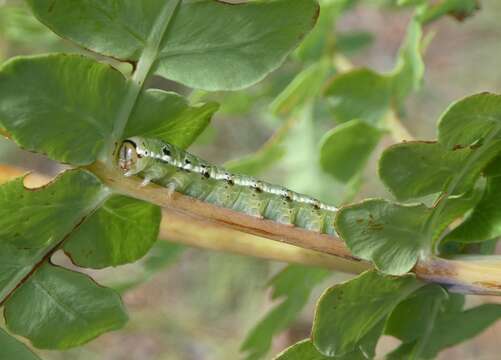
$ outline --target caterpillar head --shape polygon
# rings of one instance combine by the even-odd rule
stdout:
[[[138,150],[139,140],[135,138],[131,138],[123,141],[119,148],[118,155],[118,165],[123,172],[128,176],[134,175],[140,172],[146,167],[147,163],[147,159],[143,158],[143,157]]]

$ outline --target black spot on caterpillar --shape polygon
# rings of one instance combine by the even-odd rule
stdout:
[[[146,184],[150,181],[159,185],[172,188],[181,193],[218,206],[227,208],[250,215],[304,228],[310,230],[334,235],[334,218],[337,208],[323,203],[318,200],[303,194],[247,176],[229,173],[226,169],[213,165],[175,146],[156,139],[133,137],[122,142],[118,154],[118,164],[126,176],[136,175],[144,179]]]

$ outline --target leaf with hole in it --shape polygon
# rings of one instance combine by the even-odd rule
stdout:
[[[81,267],[87,267],[97,269],[112,266],[116,266],[136,261],[145,255],[157,239],[161,217],[161,211],[158,206],[123,196],[115,195],[109,199],[78,228],[67,240],[64,245],[64,250],[70,257],[74,263]]]
[[[156,89],[149,89],[141,94],[128,122],[125,131],[124,137],[141,136],[160,139],[168,142],[180,147],[185,148],[192,144],[208,125],[213,115],[218,110],[219,105],[213,102],[194,106],[190,106],[185,98],[173,92],[167,92]]]
[[[65,55],[59,54],[13,59],[0,68],[0,128],[4,128],[20,146],[28,150],[43,153],[55,160],[76,165],[90,164],[96,159],[110,135],[121,101],[125,94],[126,86],[125,78],[117,71],[110,67],[79,55]]]
[[[379,199],[370,199],[357,204],[344,207],[340,209],[335,221],[336,230],[355,256],[372,261],[378,269],[388,274],[399,275],[408,272],[415,264],[422,249],[430,243],[422,231],[423,226],[430,214],[430,210],[423,205],[402,205]]]
[[[13,337],[8,334],[0,328],[0,359],[11,360],[42,360],[30,351],[28,347]]]
[[[241,348],[246,354],[245,358],[249,360],[254,359],[259,359],[265,356],[272,344],[273,336],[286,329],[289,324],[294,321],[306,304],[314,287],[315,287],[329,275],[328,271],[323,269],[309,268],[297,265],[289,265],[270,281],[273,290],[272,299],[285,299],[270,311],[253,329],[247,336]]]
[[[354,176],[362,170],[369,158],[372,152],[377,145],[383,133],[384,132],[360,120],[352,120],[334,128],[325,135],[321,143],[320,156],[320,163],[323,169],[337,179],[343,182],[347,182]]]
[[[369,69],[358,69],[335,76],[333,80],[326,89],[324,94],[333,111],[336,121],[341,122],[346,122],[355,119],[359,119],[367,122],[371,124],[375,124],[382,118],[389,108],[392,94],[392,82],[390,77],[381,75]]]
[[[4,314],[8,329],[14,333],[28,338],[37,348],[52,349],[65,349],[77,346],[87,342],[105,332],[121,328],[127,322],[128,318],[119,295],[112,290],[99,286],[88,276],[49,264],[44,264],[27,280],[13,294],[6,302]]]
[[[98,2],[91,0],[68,1],[28,0],[36,16],[56,33],[101,54],[128,61],[137,61],[141,53],[148,51],[156,58],[156,73],[191,87],[209,90],[226,90],[242,88],[253,84],[278,67],[299,42],[314,26],[318,13],[318,4],[312,0],[295,1],[281,0],[232,4],[212,0],[194,1],[183,1],[173,13],[170,23],[162,37],[162,41],[157,48],[151,48],[151,34],[155,33],[155,28],[165,19],[158,19],[165,7],[173,7],[174,0],[155,0],[144,2],[129,0],[119,2],[108,0]]]
[[[342,360],[365,360],[368,358],[360,351],[354,351],[342,356],[336,356],[335,358],[322,355],[314,346],[310,339],[306,339],[299,342],[291,346],[275,357],[274,360]]]
[[[107,189],[103,187],[96,177],[87,172],[79,170],[71,170],[64,173],[50,184],[38,189],[24,189],[22,178],[0,185],[0,302],[4,300],[44,257],[51,253],[67,235],[73,231],[109,194]]]
[[[382,331],[382,324],[397,304],[422,285],[414,276],[393,277],[380,274],[375,271],[369,271],[347,282],[333,286],[322,295],[317,305],[312,332],[313,342],[315,346],[323,355],[332,357],[344,355],[358,349],[365,349],[368,343],[373,348]]]

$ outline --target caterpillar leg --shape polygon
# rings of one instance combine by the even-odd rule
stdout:
[[[152,179],[148,177],[145,177],[142,182],[141,181],[140,187],[144,187],[148,185],[148,183],[149,185]]]
[[[174,182],[169,182],[166,186],[167,194],[168,198],[171,198],[175,192],[178,187],[176,183]]]

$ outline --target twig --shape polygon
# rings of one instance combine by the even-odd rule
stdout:
[[[351,273],[358,273],[370,268],[369,262],[361,261],[352,255],[341,240],[337,238],[259,219],[201,202],[177,193],[170,197],[166,193],[165,189],[152,185],[140,187],[140,179],[126,178],[117,172],[106,169],[103,164],[99,163],[88,168],[108,185],[120,193],[157,204],[165,209],[161,230],[161,238],[183,244],[212,250],[230,252],[267,259],[328,268]],[[430,258],[420,260],[413,270],[418,277],[426,281],[449,285],[452,290],[465,293],[501,296],[501,256],[480,256],[455,259]],[[0,169],[0,183],[25,173],[26,171],[3,165]],[[45,183],[47,178],[29,176],[26,181],[30,187]],[[234,229],[248,233],[262,236],[256,236],[239,233]],[[266,239],[279,240],[275,243]]]
[[[385,116],[384,121],[387,125],[389,129],[393,139],[398,143],[406,141],[411,141],[415,140],[415,139],[408,130],[403,124],[394,109],[390,109]]]
[[[344,243],[338,238],[257,218],[205,203],[178,193],[169,196],[166,189],[155,185],[140,187],[141,178],[126,178],[117,171],[108,169],[99,162],[88,168],[105,183],[116,191],[120,193],[156,204],[174,212],[190,217],[195,220],[208,222],[223,227],[233,229],[278,241],[304,249],[316,251],[332,257],[339,258],[355,263],[362,263],[360,270],[367,264],[351,254]],[[449,285],[455,290],[467,293],[501,295],[501,258],[494,257],[484,257],[480,259],[451,260],[439,258],[429,258],[420,260],[412,271],[420,278],[426,281],[442,283]],[[247,243],[248,248],[244,249],[242,244],[228,245],[228,241],[218,243],[217,237],[211,240],[207,237],[205,243],[198,242],[196,238],[191,240],[191,244],[216,250],[227,251],[229,250],[244,254],[263,253],[254,249],[255,243]],[[309,265],[325,266],[325,258],[309,257]],[[199,229],[201,239],[205,229],[205,225]],[[279,260],[279,252],[274,260]]]
[[[270,220],[262,219],[212,205],[178,193],[170,194],[168,190],[154,184],[141,188],[141,179],[134,177],[124,177],[120,171],[107,168],[103,163],[98,162],[87,168],[91,171],[116,192],[146,201],[171,210],[196,218],[212,222],[219,225],[270,239],[279,241],[303,248],[329,254],[359,263],[360,260],[353,256],[341,240],[327,235],[277,223]]]
[[[244,233],[227,228],[210,221],[199,219],[184,215],[172,210],[164,209],[159,238],[182,244],[216,251],[220,251],[271,260],[327,268],[357,275],[371,267],[367,262],[357,262],[346,260],[342,258],[307,249],[301,248],[291,245],[277,242],[261,237]]]

